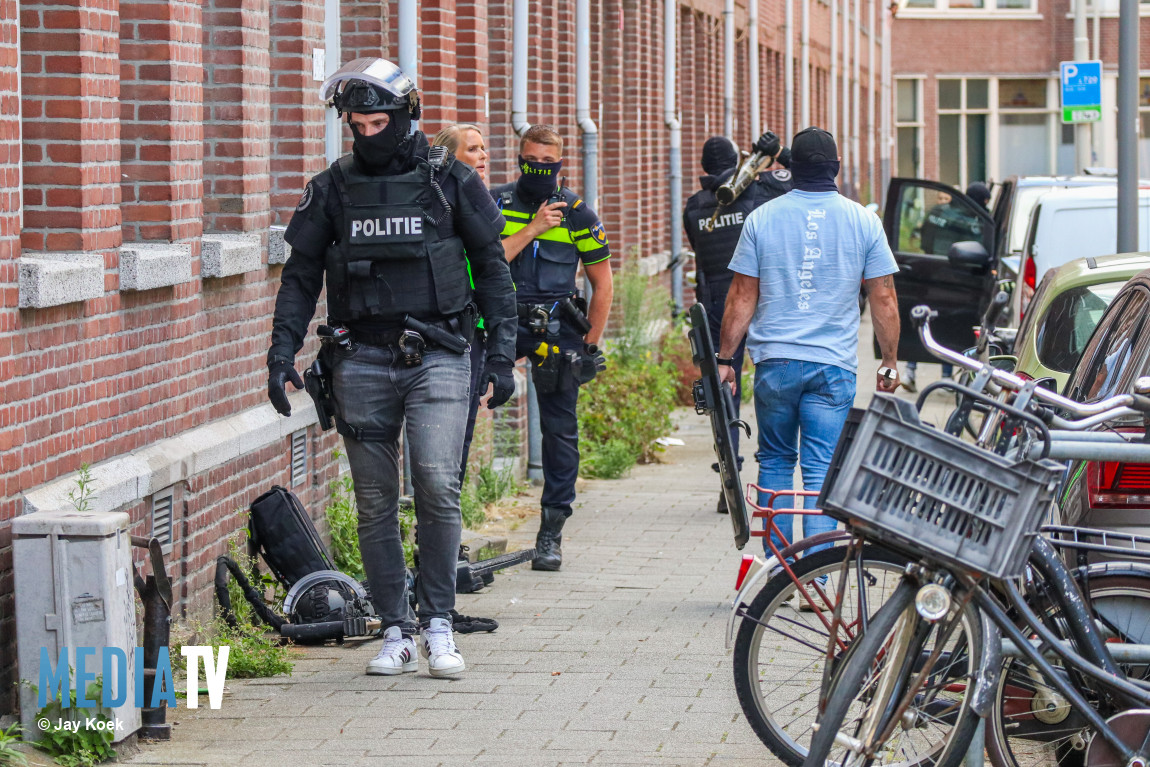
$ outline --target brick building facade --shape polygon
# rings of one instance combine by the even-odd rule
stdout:
[[[910,0],[893,23],[893,69],[896,85],[896,176],[923,176],[962,186],[977,180],[1000,180],[1011,174],[1073,173],[1075,160],[1073,127],[1062,125],[1058,82],[1059,62],[1074,59],[1074,0]],[[1096,50],[1104,63],[1103,122],[1093,127],[1093,165],[1116,168],[1118,25],[1117,0],[1087,0],[1087,26],[1093,59]],[[1141,47],[1140,125],[1142,176],[1150,172],[1150,66],[1150,49]],[[1140,26],[1143,41],[1150,35],[1150,3],[1144,2]],[[1094,2],[1098,2],[1099,20],[1095,25]]]
[[[179,615],[211,610],[213,564],[252,498],[275,483],[290,486],[319,518],[338,468],[332,456],[339,437],[319,430],[306,394],[294,394],[294,416],[281,419],[266,402],[265,354],[285,250],[281,234],[307,179],[325,167],[325,117],[313,75],[313,51],[325,46],[325,0],[57,0],[51,3],[0,1],[0,440],[0,690],[0,711],[6,710],[16,681],[10,519],[37,509],[68,508],[80,464],[89,463],[96,483],[93,509],[128,511],[134,534],[165,536]],[[592,0],[592,115],[600,132],[600,211],[619,261],[638,257],[665,271],[671,242],[667,129],[663,122],[663,3],[656,0]],[[517,144],[510,122],[513,0],[447,0],[421,4],[418,80],[427,106],[421,128],[429,134],[450,121],[475,122],[488,130],[493,184],[512,179]],[[683,197],[693,192],[701,144],[723,128],[723,2],[691,0],[678,5],[678,101],[683,123]],[[571,187],[581,186],[581,144],[575,118],[575,3],[551,5],[531,0],[528,120],[555,124],[567,138],[565,173]],[[751,59],[761,67],[761,124],[782,133],[785,24],[781,4],[760,3],[759,51],[748,51],[746,1],[736,3],[737,101],[734,137],[744,148],[752,140],[745,86]],[[342,61],[369,54],[398,59],[398,2],[344,2],[340,6]],[[812,122],[826,124],[829,92],[831,6],[811,0]],[[864,101],[871,97],[867,56],[858,77]],[[864,146],[873,132],[869,110],[858,127]],[[313,338],[299,355],[301,370],[318,348]]]

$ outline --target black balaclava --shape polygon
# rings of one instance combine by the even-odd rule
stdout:
[[[376,175],[392,171],[408,157],[411,141],[410,129],[411,123],[411,114],[403,108],[388,111],[390,120],[383,130],[371,136],[363,136],[355,126],[351,124],[353,135],[353,153],[365,172]],[[350,126],[350,113],[348,118]]]
[[[522,199],[528,202],[542,201],[551,196],[558,188],[559,172],[562,166],[562,160],[554,163],[546,163],[527,161],[520,155],[518,159],[521,175],[517,181],[516,191]]]
[[[812,126],[802,131],[795,136],[791,146],[791,161],[790,168],[795,189],[808,192],[819,192],[838,191],[835,181],[840,169],[837,146],[833,137],[829,132]]]
[[[972,199],[984,208],[987,208],[991,195],[990,190],[986,184],[982,182],[973,182],[966,189],[966,195]]]
[[[713,136],[708,138],[703,147],[701,162],[702,167],[705,173],[712,176],[718,176],[737,166],[739,157],[737,149],[731,140],[723,136]]]

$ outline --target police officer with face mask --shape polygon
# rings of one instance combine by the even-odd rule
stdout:
[[[293,365],[326,281],[328,317],[322,356],[329,366],[336,427],[344,440],[356,491],[360,548],[373,602],[385,628],[383,649],[367,666],[367,674],[395,675],[417,670],[416,629],[432,677],[460,674],[466,665],[453,640],[451,619],[461,527],[459,466],[469,401],[470,369],[467,340],[475,325],[475,302],[488,324],[488,355],[481,385],[495,385],[489,407],[504,403],[514,391],[513,368],[516,314],[513,288],[500,241],[504,221],[476,172],[444,150],[430,152],[425,136],[410,129],[421,110],[414,84],[394,64],[375,57],[349,62],[322,85],[322,98],[346,117],[354,138],[353,149],[308,183],[284,236],[292,249],[277,298],[269,354],[269,398],[281,415],[291,414],[284,384],[303,385]],[[400,483],[398,439],[405,424],[420,541],[420,575],[417,588],[418,627],[409,623],[405,589],[405,568],[398,516]],[[469,286],[465,249],[474,277],[474,292]]]
[[[579,387],[605,368],[605,361],[597,346],[611,306],[613,287],[606,232],[594,211],[570,189],[560,184],[559,173],[562,163],[562,137],[551,126],[534,125],[520,137],[519,180],[490,190],[506,218],[503,243],[517,291],[519,324],[516,356],[530,358],[540,413],[544,483],[533,570],[560,570],[563,525],[572,512],[579,465],[578,429],[576,407]],[[578,294],[576,277],[580,263],[593,292],[588,306]]]
[[[787,168],[789,149],[780,146],[779,138],[767,131],[756,142],[754,149],[776,160],[730,204],[721,207],[716,193],[719,187],[730,182],[738,170],[739,156],[737,148],[731,140],[722,136],[714,136],[705,141],[701,159],[704,175],[700,177],[701,190],[688,199],[684,209],[683,222],[687,237],[695,254],[697,301],[705,307],[714,348],[719,349],[719,336],[727,295],[734,275],[728,267],[743,228],[743,223],[751,211],[768,201],[788,192],[792,187],[790,172]],[[745,340],[739,344],[733,359],[738,395],[734,399],[737,413],[741,402],[741,371],[745,348]],[[737,456],[739,443],[739,427],[731,426],[731,437]],[[717,507],[718,513],[728,513],[725,497],[721,492]],[[743,458],[739,455],[738,463],[741,470]],[[712,467],[718,472],[718,463]]]

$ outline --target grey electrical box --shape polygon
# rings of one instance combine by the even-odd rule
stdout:
[[[74,671],[77,667],[77,648],[95,648],[84,657],[85,672],[101,678],[115,700],[123,698],[124,704],[112,708],[110,716],[121,723],[112,736],[117,743],[140,728],[140,710],[136,706],[135,648],[138,644],[128,516],[125,512],[40,511],[12,519],[19,678],[38,686],[40,681],[41,649],[45,647],[55,672],[63,648],[67,648],[67,664]],[[36,691],[25,683],[20,690],[21,719],[25,737],[37,738],[36,714],[39,708]],[[106,670],[101,663],[105,647],[122,650],[126,666],[122,675],[117,664]],[[69,675],[70,684],[75,685],[75,673]]]

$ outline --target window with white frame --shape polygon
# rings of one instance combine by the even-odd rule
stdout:
[[[1139,166],[1139,177],[1145,179],[1150,177],[1150,77],[1140,77],[1139,86],[1139,144],[1138,148]]]
[[[985,78],[939,78],[938,83],[938,120],[939,180],[963,188],[973,181],[985,181],[987,177],[987,146],[990,109],[990,81]]]
[[[919,177],[923,176],[922,159],[922,140],[924,127],[922,101],[922,78],[901,78],[896,80],[896,133],[897,155],[896,174],[901,177]]]
[[[991,14],[1016,15],[1038,13],[1037,0],[907,0],[903,9],[909,15],[914,15],[916,11],[920,13],[939,12],[952,12],[956,15],[974,15]],[[1101,0],[1106,3],[1111,0]]]

